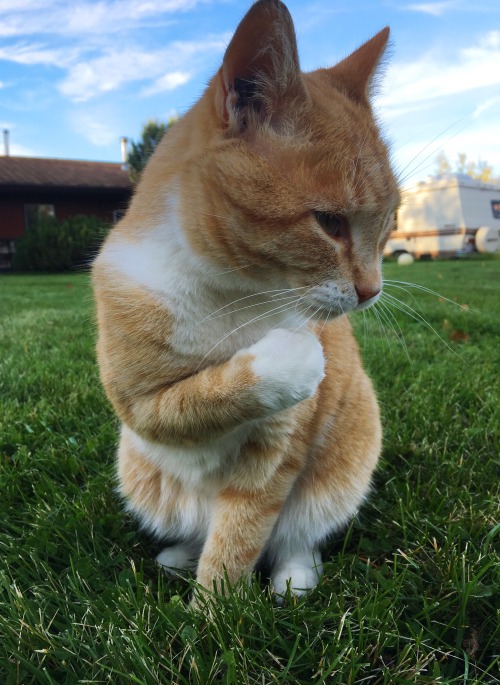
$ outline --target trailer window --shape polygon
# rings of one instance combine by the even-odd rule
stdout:
[[[493,218],[500,219],[500,200],[492,200],[491,202]]]

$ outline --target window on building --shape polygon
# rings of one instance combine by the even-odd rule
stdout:
[[[25,224],[26,228],[28,228],[39,219],[45,217],[55,217],[54,205],[50,204],[39,204],[31,203],[29,204],[25,204],[24,208],[25,212]]]

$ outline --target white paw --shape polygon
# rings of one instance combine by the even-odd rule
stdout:
[[[259,378],[259,399],[274,412],[288,408],[314,395],[319,384],[324,377],[325,361],[321,344],[313,334],[307,331],[299,331],[293,332],[283,329],[274,329],[246,351],[255,356],[252,365],[253,370]]]
[[[161,565],[166,574],[176,576],[182,576],[182,571],[195,571],[197,567],[199,551],[193,547],[185,544],[179,544],[164,548],[156,558],[157,563]]]
[[[278,603],[282,604],[289,585],[292,594],[300,596],[305,594],[316,586],[320,579],[323,572],[323,567],[320,554],[317,551],[309,554],[298,555],[278,563],[273,570],[271,577],[271,587],[274,594],[280,596],[276,598]]]

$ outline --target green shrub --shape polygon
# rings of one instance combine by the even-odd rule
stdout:
[[[17,271],[32,271],[55,272],[86,268],[99,248],[109,228],[108,224],[93,216],[77,215],[61,222],[51,216],[41,216],[27,228],[26,232],[16,243],[16,252],[13,262],[13,268]]]

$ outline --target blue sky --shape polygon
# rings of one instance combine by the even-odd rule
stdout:
[[[183,114],[196,100],[219,65],[233,30],[251,3],[241,0],[0,0],[0,127],[10,129],[11,154],[18,155],[113,161],[120,161],[119,137],[123,135],[136,140],[148,118],[168,119],[173,113]],[[443,149],[453,162],[460,150],[474,160],[487,160],[500,175],[500,0],[443,0],[423,2],[408,0],[290,0],[287,4],[294,18],[303,71],[334,64],[387,24],[392,27],[390,59],[375,106],[392,146],[395,165],[411,183],[434,171],[434,157]]]

